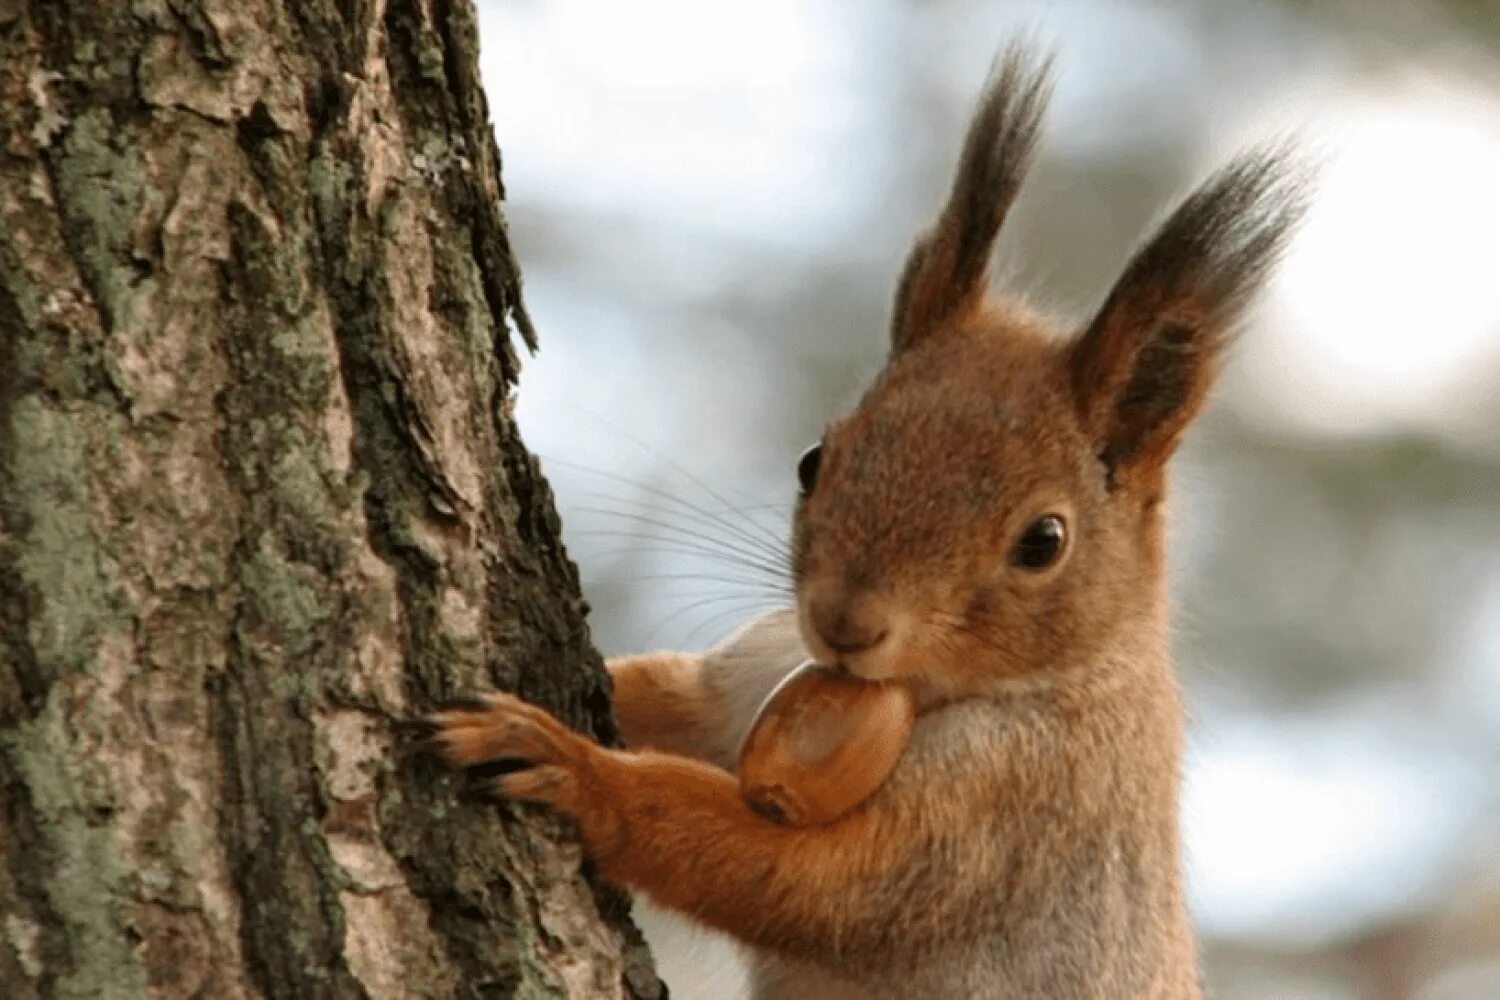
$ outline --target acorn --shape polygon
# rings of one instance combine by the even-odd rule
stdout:
[[[898,683],[869,681],[808,661],[784,678],[762,704],[741,750],[739,772],[742,796],[755,811],[777,822],[798,827],[830,823],[865,801],[885,782],[910,739],[916,713],[912,691]]]

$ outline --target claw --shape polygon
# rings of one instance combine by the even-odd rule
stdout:
[[[576,815],[579,807],[579,786],[576,776],[566,767],[555,765],[540,765],[535,767],[506,774],[494,779],[493,785],[498,793],[508,799],[544,804],[559,809],[568,815]]]
[[[532,762],[518,758],[504,758],[470,765],[463,768],[464,778],[462,794],[464,798],[491,801],[497,798],[511,798],[505,793],[503,781],[508,776],[528,771],[538,766]]]
[[[446,758],[446,743],[442,735],[442,727],[432,719],[415,718],[391,720],[390,726],[396,738],[396,751],[404,756]]]
[[[435,710],[435,714],[488,712],[493,706],[493,702],[485,697],[477,695],[464,695],[439,704]]]
[[[457,797],[464,802],[492,804],[503,798],[493,782],[480,783],[476,782],[467,782],[458,790]]]
[[[497,693],[481,698],[452,703],[417,722],[403,722],[398,728],[417,739],[420,745],[465,770],[463,798],[492,801],[496,798],[546,804],[574,814],[581,805],[580,780],[575,769],[586,764],[589,744],[544,710],[507,694]]]
[[[423,744],[432,742],[438,734],[439,730],[438,724],[430,718],[400,718],[391,720],[391,727],[394,733],[404,742]]]
[[[500,776],[526,770],[535,766],[534,762],[520,758],[501,758],[501,759],[486,761],[467,766],[464,771],[468,778],[475,781],[491,781]]]

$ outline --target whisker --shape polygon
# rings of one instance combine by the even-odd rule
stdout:
[[[661,491],[653,491],[662,498],[676,505],[676,509],[669,507],[645,506],[646,510],[656,510],[667,516],[681,516],[703,526],[732,532],[742,541],[758,549],[781,551],[788,546],[783,534],[773,534],[774,545],[769,546],[761,537],[745,532],[741,526],[723,515],[732,514],[757,524],[745,512],[755,507],[727,508],[715,511],[695,505],[683,498]],[[581,493],[598,501],[606,501],[624,505],[638,505],[635,499],[602,492],[589,490]],[[759,504],[757,508],[778,506],[772,504]],[[629,506],[622,506],[621,510],[629,512]]]
[[[726,508],[732,508],[733,504],[709,487],[704,482],[670,459],[667,461],[693,483]],[[767,539],[773,546],[780,546],[782,543],[781,539],[758,522],[748,521],[751,526],[758,528],[763,537]]]
[[[661,633],[689,616],[709,608],[709,614],[688,632],[685,643],[732,617],[785,606],[796,597],[792,583],[790,543],[784,532],[770,528],[755,514],[774,510],[784,516],[790,509],[789,503],[736,503],[671,458],[656,451],[638,439],[623,434],[659,459],[709,501],[690,499],[661,486],[562,459],[543,456],[544,463],[567,467],[603,480],[615,482],[657,501],[641,503],[639,498],[618,496],[599,490],[579,491],[595,505],[572,506],[573,511],[614,520],[637,530],[586,529],[577,533],[589,536],[639,540],[651,543],[621,549],[618,554],[667,553],[728,567],[739,572],[673,572],[637,575],[635,579],[710,584],[683,595],[695,598],[669,614],[650,631],[645,644],[650,647]]]
[[[726,611],[722,611],[712,616],[688,634],[684,640],[684,644],[691,645],[699,635],[709,630],[722,627],[723,623],[741,615],[748,616],[773,609],[779,605],[773,603],[742,607],[732,607]]]
[[[770,510],[788,514],[792,511],[794,505],[783,502],[764,502],[762,503],[753,504],[731,509],[736,513],[744,513],[749,511]]]
[[[648,483],[633,481],[627,477],[560,459],[545,458],[544,461],[555,463],[622,484],[658,497],[697,515],[714,521],[714,515],[678,495]],[[745,521],[760,532],[760,537],[725,519],[718,522],[728,530],[733,531],[746,542],[759,545],[769,541],[773,547],[781,547],[784,541],[758,522],[746,517]],[[688,478],[724,506],[726,511],[738,513],[737,509],[671,460],[659,455],[681,474]],[[635,441],[644,448],[643,442]]]
[[[765,581],[742,577],[729,577],[710,574],[678,573],[654,573],[634,576],[636,580],[655,581],[669,580],[684,581],[697,581],[749,586],[755,587],[759,592],[790,595],[795,592],[789,585],[769,584]]]
[[[652,454],[709,497],[726,508],[734,508],[733,504],[698,477],[694,475],[669,455],[651,447],[643,440],[618,427],[614,427],[615,432],[628,439],[647,452]],[[774,544],[779,544],[779,539],[756,522],[749,522],[758,529]]]
[[[788,598],[793,597],[793,590],[787,586],[766,585],[758,580],[730,579],[714,576],[695,577],[713,586],[704,586],[690,581],[695,578],[689,574],[673,574],[673,576],[631,576],[629,582],[633,583],[637,580],[670,580],[669,589],[658,590],[658,597],[713,597],[718,594],[759,594],[767,597]]]
[[[786,558],[787,552],[780,550],[767,550],[764,546],[749,547],[690,528],[641,514],[594,507],[578,507],[578,511],[636,523],[687,537],[746,557],[776,561]]]
[[[742,594],[717,594],[693,601],[671,613],[650,631],[645,645],[650,647],[665,628],[689,612],[700,608],[734,602],[730,610],[737,611],[743,607],[766,606],[775,606],[775,602],[769,602],[766,598],[749,596]]]
[[[662,554],[679,555],[708,562],[714,562],[772,575],[771,570],[724,553],[684,543],[672,544],[670,539],[651,538],[647,540],[663,544],[635,545],[593,551],[594,556],[611,559],[626,556],[642,554]],[[595,537],[619,537],[638,539],[645,537],[634,533],[603,530],[592,530],[578,533]],[[774,574],[779,580],[782,576],[782,571],[778,569]]]
[[[648,552],[677,554],[712,561],[717,561],[753,572],[765,574],[771,580],[781,581],[790,579],[790,573],[787,567],[749,556],[740,555],[687,541],[633,532],[604,529],[594,529],[578,532],[584,536],[642,539],[658,544],[647,546],[632,546],[614,551],[618,554],[644,553]]]

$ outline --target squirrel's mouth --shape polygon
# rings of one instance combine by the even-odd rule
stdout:
[[[803,641],[813,661],[832,670],[864,681],[881,682],[897,680],[911,675],[913,671],[909,662],[909,645],[904,634],[889,635],[876,643],[853,649],[839,649],[832,646],[815,633],[808,635],[809,629],[803,628]]]
[[[798,625],[807,651],[816,662],[864,679],[879,680],[895,676],[905,645],[910,623],[904,611],[893,599],[878,588],[851,582],[845,574],[824,572],[799,582],[797,598]]]

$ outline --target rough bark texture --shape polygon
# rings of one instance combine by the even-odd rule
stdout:
[[[507,393],[517,371],[506,324],[530,339],[500,211],[499,164],[477,78],[475,21],[469,0],[0,0],[0,997],[657,996],[659,987],[616,899],[579,878],[577,853],[546,820],[458,802],[452,778],[397,749],[389,720],[482,687],[517,689],[608,739],[607,694],[547,488],[516,436]]]

